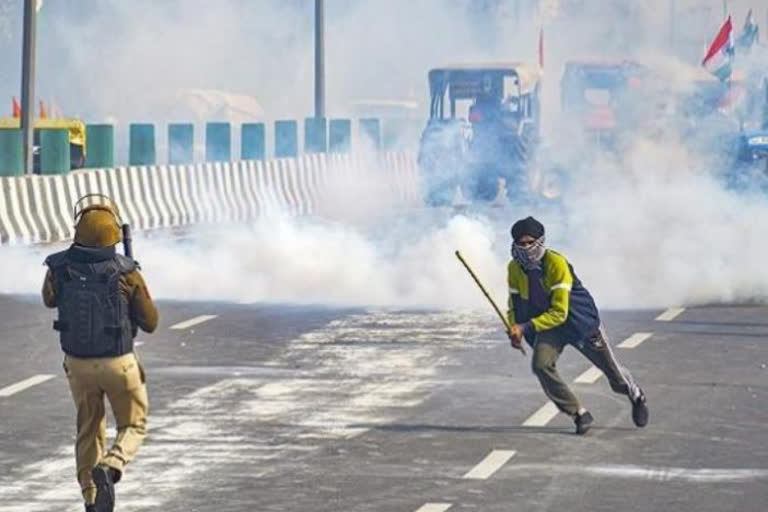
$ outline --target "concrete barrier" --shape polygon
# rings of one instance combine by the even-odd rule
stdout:
[[[154,165],[156,161],[155,124],[145,123],[132,123],[129,127],[129,165]]]
[[[64,174],[70,172],[70,155],[69,132],[65,129],[40,129],[40,174]]]
[[[191,123],[172,123],[168,125],[168,163],[172,165],[189,164],[193,163],[194,159],[194,125]]]
[[[266,136],[264,123],[243,123],[241,126],[241,160],[264,160],[266,157]]]
[[[87,167],[93,168],[114,167],[114,126],[107,124],[90,124],[86,126],[86,157]]]
[[[0,131],[0,176],[18,176],[24,174],[23,143],[23,137],[20,129],[6,129]]]
[[[296,121],[290,120],[277,120],[274,124],[274,131],[275,135],[274,140],[274,154],[276,158],[292,158],[298,156],[298,126]]]
[[[328,134],[329,138],[328,151],[330,153],[348,153],[351,149],[351,120],[347,119],[332,119],[329,124]]]
[[[206,124],[205,140],[206,148],[206,162],[224,162],[232,160],[231,141],[231,125],[227,122],[210,122]]]
[[[73,235],[72,207],[78,198],[88,193],[105,193],[117,203],[125,220],[137,231],[193,225],[245,222],[274,213],[296,216],[321,215],[337,206],[340,201],[366,202],[354,185],[377,184],[370,193],[387,198],[394,208],[422,204],[415,154],[407,153],[372,154],[316,154],[293,158],[179,165],[141,166],[82,170],[60,175],[40,176],[0,177],[0,244],[48,243],[70,239]]]
[[[328,124],[326,118],[306,118],[304,125],[304,153],[323,153],[327,152],[328,146]]]

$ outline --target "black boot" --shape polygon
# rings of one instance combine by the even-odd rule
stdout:
[[[94,504],[85,504],[85,511],[88,512],[97,512],[96,505]]]
[[[593,417],[589,411],[586,411],[582,414],[578,414],[578,412],[574,418],[574,422],[576,427],[576,434],[581,435],[585,434],[590,428],[594,420]]]
[[[632,416],[634,424],[638,427],[644,427],[647,425],[649,417],[649,411],[646,402],[646,396],[641,390],[639,395],[633,400],[631,400],[632,404]]]
[[[92,471],[92,477],[97,487],[97,494],[95,504],[95,508],[96,512],[113,512],[114,508],[115,498],[113,470],[108,466],[99,463]]]

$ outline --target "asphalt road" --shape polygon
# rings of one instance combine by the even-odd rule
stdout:
[[[714,307],[687,309],[669,321],[655,320],[663,311],[606,312],[603,317],[619,360],[629,367],[648,395],[652,421],[645,430],[633,427],[628,400],[611,392],[604,378],[588,372],[590,364],[569,348],[558,365],[571,382],[581,376],[574,388],[595,416],[597,425],[586,437],[575,436],[570,418],[548,414],[547,401],[529,368],[530,358],[511,350],[491,313],[376,310],[254,304],[175,303],[160,303],[162,323],[155,335],[140,335],[138,351],[147,369],[151,404],[149,439],[117,488],[119,511],[368,511],[437,512],[479,511],[764,512],[768,497],[768,307]],[[0,296],[0,512],[82,511],[73,460],[74,410],[61,366],[62,357],[51,324],[55,314],[41,307],[38,297]],[[216,316],[191,326],[170,327],[203,316]],[[635,347],[619,346],[630,337]]]

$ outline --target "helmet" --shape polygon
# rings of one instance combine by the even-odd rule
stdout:
[[[75,205],[74,210],[75,230],[74,243],[89,247],[111,247],[121,241],[122,232],[121,227],[122,223],[117,206],[110,198],[101,194],[89,194],[80,198]]]

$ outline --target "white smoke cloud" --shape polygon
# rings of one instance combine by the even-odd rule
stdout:
[[[436,210],[398,211],[376,193],[379,185],[364,180],[346,183],[338,192],[335,221],[279,218],[210,232],[194,230],[186,241],[166,240],[154,235],[137,239],[136,248],[155,297],[206,300],[310,302],[400,306],[485,307],[481,296],[452,253],[460,248],[501,303],[505,302],[505,268],[509,253],[508,225],[529,213],[546,221],[549,245],[564,252],[602,307],[662,307],[679,304],[764,300],[768,293],[768,274],[761,265],[768,214],[768,203],[762,195],[728,192],[719,180],[712,154],[688,145],[671,131],[660,137],[640,137],[615,158],[590,155],[574,145],[547,145],[548,156],[569,174],[570,184],[562,202],[511,207],[485,216],[466,215]],[[696,71],[703,47],[722,21],[722,2],[676,2],[680,11],[676,47],[671,42],[667,2],[556,2],[538,16],[533,8],[520,23],[507,8],[487,26],[491,36],[479,39],[477,26],[488,22],[467,17],[469,1],[428,1],[356,2],[328,0],[328,103],[339,113],[352,98],[415,95],[425,105],[427,69],[449,61],[497,58],[534,61],[539,21],[545,23],[545,138],[552,142],[560,135],[558,83],[565,60],[587,56],[625,56],[648,62],[685,86]],[[46,72],[74,90],[64,76],[107,76],[112,87],[96,87],[86,99],[87,109],[100,115],[115,107],[125,119],[160,100],[162,92],[181,87],[222,88],[255,95],[271,110],[265,116],[302,117],[311,111],[312,13],[308,2],[259,2],[260,6],[234,0],[215,2],[120,2],[106,1],[71,34],[66,24],[52,27],[51,33],[72,47],[64,69],[53,66]],[[2,292],[38,293],[43,274],[41,249],[31,256],[19,249],[3,249]],[[735,25],[739,28],[748,7],[754,5],[758,23],[766,14],[755,2],[731,1]],[[758,68],[765,62],[755,55],[751,67]],[[49,0],[41,13],[56,6],[56,0]]]

